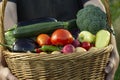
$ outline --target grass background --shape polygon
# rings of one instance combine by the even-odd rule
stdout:
[[[120,56],[120,0],[109,0],[110,4],[109,2],[110,6],[111,13],[112,21],[112,22],[116,35],[117,46],[119,53]],[[120,63],[119,66],[115,75],[115,76],[114,80],[120,80]]]

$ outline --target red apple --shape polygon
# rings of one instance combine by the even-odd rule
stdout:
[[[91,48],[91,44],[88,42],[82,42],[81,45],[81,47],[86,48],[84,49],[89,50]]]

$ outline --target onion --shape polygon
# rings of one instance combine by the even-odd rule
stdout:
[[[68,44],[64,46],[62,50],[63,54],[67,54],[72,53],[75,51],[75,47],[71,44]]]

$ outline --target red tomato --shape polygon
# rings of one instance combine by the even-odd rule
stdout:
[[[61,45],[62,46],[67,44],[71,44],[73,41],[73,37],[71,33],[67,30],[63,29],[56,29],[58,30],[54,31],[51,37],[51,41],[53,45]]]
[[[45,34],[41,34],[37,36],[37,43],[41,46],[46,45],[50,45],[51,44],[50,37],[49,35]]]

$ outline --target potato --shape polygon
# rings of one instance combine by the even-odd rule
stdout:
[[[75,50],[75,52],[86,52],[86,49],[85,49],[81,47],[76,47]]]
[[[59,51],[54,51],[50,54],[61,54],[61,52]]]
[[[99,48],[95,47],[91,47],[88,51],[97,50]]]
[[[47,52],[40,52],[40,54],[47,54]]]

